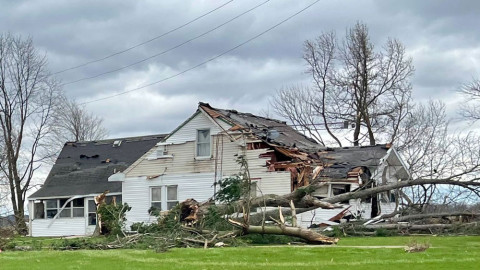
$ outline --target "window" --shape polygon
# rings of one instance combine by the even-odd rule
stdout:
[[[78,198],[80,199],[75,199],[71,202],[72,204],[72,217],[83,217],[85,216],[84,211],[84,199],[82,198]]]
[[[257,182],[251,182],[250,187],[250,197],[253,199],[257,197]]]
[[[173,208],[179,203],[177,194],[178,190],[178,186],[174,185],[170,186],[152,187],[151,190],[151,207],[152,207],[160,211],[164,209],[169,210]]]
[[[46,217],[49,218],[54,218],[55,216],[58,212],[58,201],[56,200],[47,200],[45,201],[46,207]]]
[[[120,195],[116,195],[112,196],[107,196],[106,199],[106,204],[113,204],[115,201],[115,205],[116,203],[117,205],[122,203],[122,196]]]
[[[161,198],[162,198],[161,194],[162,192],[162,188],[160,187],[152,187],[151,190],[151,207],[153,207],[159,210],[160,212],[162,209],[162,202]]]
[[[43,202],[38,202],[40,203],[34,203],[34,218],[37,219],[44,219],[45,217],[45,206]]]
[[[88,225],[96,225],[97,221],[96,206],[94,200],[88,200]]]
[[[210,152],[210,132],[209,128],[204,130],[197,130],[197,143],[196,156],[199,157],[208,157],[211,155]]]
[[[156,153],[157,157],[161,157],[167,155],[167,146],[165,145],[166,146],[160,145],[162,146],[158,146],[157,150],[156,148]]]
[[[169,210],[176,206],[178,204],[177,195],[177,186],[168,186],[166,187],[167,191],[167,210]]]
[[[145,158],[148,160],[153,160],[160,159],[173,158],[173,154],[168,154],[168,149],[167,145],[159,145],[150,155]]]
[[[59,210],[58,208],[59,212],[61,208],[65,205],[65,207],[60,213],[60,218],[67,218],[71,217],[71,202],[68,202],[66,205],[67,199],[60,199],[59,202]]]
[[[46,200],[45,203],[46,208],[45,209],[45,216],[48,218],[54,218],[60,211],[59,218],[83,217],[85,216],[84,211],[84,198],[78,198],[73,200],[72,200],[67,203],[68,199],[58,199]],[[36,211],[40,212],[41,206],[39,206],[43,203],[36,203],[34,206],[35,215],[41,216],[39,215],[41,214]],[[62,207],[64,207],[61,212]]]

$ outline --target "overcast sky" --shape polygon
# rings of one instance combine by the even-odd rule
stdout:
[[[426,100],[431,97],[446,101],[451,116],[460,102],[456,91],[461,84],[479,76],[480,60],[480,1],[432,1],[356,0],[344,1],[322,0],[294,18],[251,42],[224,56],[174,78],[137,91],[85,105],[88,110],[104,118],[110,137],[117,137],[169,132],[194,112],[199,101],[209,102],[211,106],[255,113],[269,110],[268,100],[281,86],[309,84],[309,78],[304,72],[305,66],[301,58],[303,41],[313,39],[324,31],[335,30],[340,36],[358,20],[368,24],[372,41],[379,47],[391,36],[402,40],[417,69],[412,80],[415,100]],[[160,35],[220,6],[230,0],[213,1],[149,1],[67,0],[12,1],[2,0],[0,11],[0,32],[8,32],[32,37],[37,48],[47,54],[50,71],[56,72],[104,57]],[[210,33],[162,55],[120,71],[63,86],[65,93],[79,102],[87,102],[106,97],[175,75],[215,56],[260,33],[310,4],[316,0],[300,1],[272,0]],[[266,1],[264,0],[234,0],[221,8],[185,27],[147,44],[117,56],[56,75],[63,84],[120,68],[169,49],[207,31]]]

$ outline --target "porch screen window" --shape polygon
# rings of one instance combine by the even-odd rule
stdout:
[[[57,200],[46,200],[46,217],[49,218],[54,218],[57,213],[58,213],[58,209]]]
[[[161,204],[162,206],[162,198],[161,194],[162,192],[162,188],[160,187],[154,187],[152,188],[151,189],[151,207],[153,207],[161,211],[162,209]]]
[[[72,212],[73,210],[72,216],[75,217],[84,217],[84,199],[82,198],[78,198],[80,199],[75,199],[71,202],[72,204]]]
[[[177,195],[177,191],[178,187],[176,186],[168,186],[166,187],[167,191],[167,210],[169,210],[176,206],[178,204]]]
[[[209,128],[204,130],[197,130],[197,157],[206,157],[210,156],[210,132]]]
[[[71,216],[71,202],[68,202],[65,207],[60,213],[60,218],[70,218]],[[60,199],[59,202],[59,210],[64,206],[67,200],[68,199]]]
[[[44,219],[45,217],[45,211],[44,206],[45,206],[43,202],[39,202],[41,203],[34,203],[34,218],[37,219]]]
[[[88,200],[88,225],[96,225],[97,223],[96,206],[94,200]]]

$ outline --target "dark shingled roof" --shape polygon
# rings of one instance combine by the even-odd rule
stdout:
[[[121,182],[108,182],[108,177],[112,175],[115,171],[122,171],[124,170],[163,139],[167,135],[151,135],[138,137],[111,139],[107,140],[84,142],[69,142],[65,144],[49,174],[42,188],[29,197],[32,198],[38,198],[62,196],[85,195],[101,193],[108,189],[111,192],[121,192]],[[114,141],[121,141],[120,145],[114,147]]]
[[[378,145],[374,146],[347,147],[339,148],[328,148],[318,154],[314,154],[326,163],[331,165],[325,168],[321,174],[322,176],[334,179],[342,179],[347,178],[348,172],[357,167],[367,167],[373,174],[373,172],[379,164],[381,158],[385,157],[389,148],[384,145]]]
[[[199,106],[207,107],[207,109],[211,109],[220,114],[225,120],[249,129],[257,136],[261,139],[271,143],[289,148],[297,148],[303,151],[312,152],[321,149],[325,149],[323,145],[319,144],[314,140],[302,134],[290,126],[284,121],[259,116],[249,113],[244,113],[233,110],[219,109],[211,107],[208,103],[201,103],[200,101]],[[211,113],[211,111],[207,111],[207,113]],[[215,116],[210,115],[215,118]]]

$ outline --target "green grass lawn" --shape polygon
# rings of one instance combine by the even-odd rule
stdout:
[[[275,246],[268,246],[202,249],[173,249],[165,253],[158,253],[148,250],[105,250],[54,251],[50,250],[40,251],[20,251],[0,253],[0,270],[13,269],[103,269],[190,269],[300,269],[345,269],[349,267],[356,270],[367,269],[480,269],[480,237],[474,236],[440,237],[397,237],[343,238],[335,247]],[[422,242],[430,242],[431,248],[422,253],[405,253],[403,248],[379,247],[377,246],[404,246],[413,239]],[[374,246],[378,248],[367,248]]]

